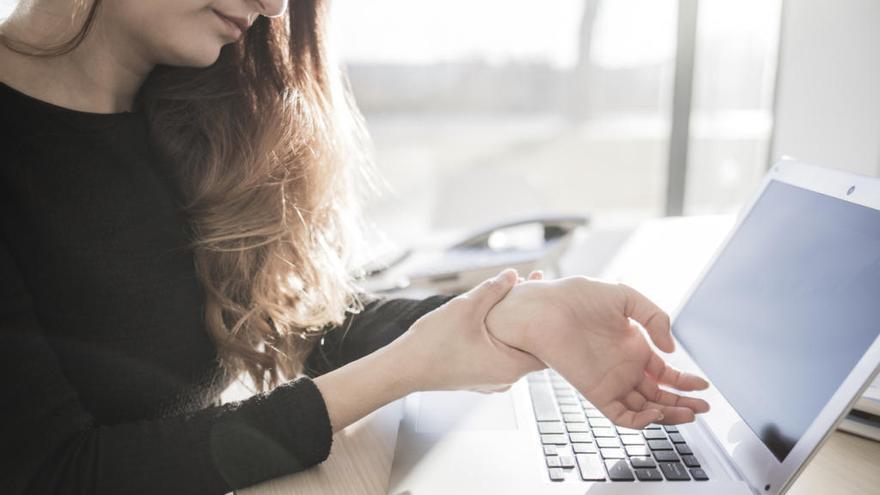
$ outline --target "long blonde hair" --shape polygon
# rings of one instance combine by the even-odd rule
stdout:
[[[150,75],[138,95],[138,104],[148,118],[154,148],[173,172],[189,219],[196,272],[206,292],[205,320],[225,368],[234,373],[246,371],[261,391],[297,374],[323,328],[343,321],[347,312],[357,312],[361,306],[348,264],[348,252],[360,237],[354,182],[365,177],[367,160],[363,152],[366,142],[362,122],[337,65],[327,59],[325,27],[326,6],[323,0],[297,0],[291,3],[287,17],[271,19],[259,17],[240,42],[224,46],[218,61],[208,68],[157,67]],[[94,0],[79,35],[49,54],[59,54],[77,47],[89,30],[102,0]]]

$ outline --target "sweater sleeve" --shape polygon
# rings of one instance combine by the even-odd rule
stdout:
[[[315,347],[306,361],[304,370],[307,376],[314,377],[326,373],[369,354],[390,343],[400,336],[420,317],[442,305],[454,296],[444,295],[435,295],[422,300],[412,299],[369,296],[370,300],[365,303],[363,310],[355,314],[350,314],[342,324],[327,331]]]
[[[301,378],[241,402],[206,408],[191,414],[118,424],[102,424],[83,406],[38,322],[31,297],[5,244],[0,243],[0,381],[4,399],[0,403],[0,437],[3,441],[0,471],[4,493],[151,493],[220,494],[315,465],[328,457],[332,440],[332,431],[325,403],[318,389],[309,378]]]

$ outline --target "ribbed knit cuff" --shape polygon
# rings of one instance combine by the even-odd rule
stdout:
[[[332,443],[332,428],[325,401],[319,390],[311,379],[304,377],[279,386],[267,394],[253,397],[241,403],[237,409],[215,424],[211,437],[212,453],[216,467],[231,489],[243,488],[275,477],[300,471],[324,461],[329,455]]]

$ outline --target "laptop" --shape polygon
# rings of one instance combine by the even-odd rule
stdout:
[[[691,423],[675,426],[651,425],[640,431],[615,426],[554,371],[546,370],[523,377],[506,393],[430,392],[410,395],[405,401],[388,491],[392,495],[497,493],[514,494],[698,493],[729,494],[775,494],[785,492],[877,373],[880,365],[880,180],[784,160],[771,168],[764,182],[722,245],[671,316],[677,351],[664,356],[676,367],[705,376],[712,384],[708,390],[695,393],[709,402],[713,409]]]

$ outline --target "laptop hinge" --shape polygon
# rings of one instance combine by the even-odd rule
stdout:
[[[716,451],[722,454],[717,456],[727,475],[732,478],[737,480],[744,481],[751,491],[756,494],[762,493],[755,487],[754,487],[732,461],[729,457],[723,445],[717,439],[702,417],[697,416],[695,422],[691,424],[694,425],[703,439],[713,444]]]

